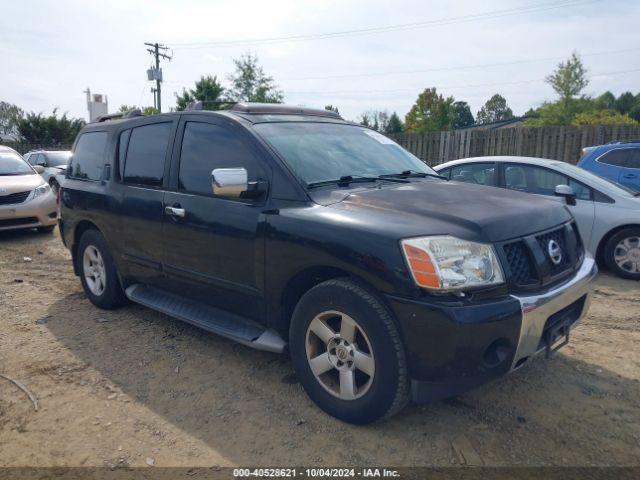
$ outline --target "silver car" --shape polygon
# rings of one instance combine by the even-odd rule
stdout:
[[[52,232],[57,223],[57,201],[49,185],[39,174],[43,172],[44,168],[40,166],[32,167],[15,151],[11,148],[0,146],[0,231],[30,228],[35,228],[43,232]]]
[[[40,166],[45,169],[41,175],[50,186],[56,192],[61,182],[61,178],[64,178],[65,173],[72,151],[39,150],[27,152],[24,157],[27,162],[33,166]]]
[[[640,280],[640,194],[565,162],[537,158],[508,156],[470,158],[452,161],[436,166],[434,170],[451,180],[474,183],[526,192],[566,202],[569,209],[576,219],[585,247],[603,264],[620,277]]]

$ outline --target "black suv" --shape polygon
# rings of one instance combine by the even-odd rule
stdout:
[[[424,401],[450,396],[514,370],[540,351],[550,352],[568,340],[569,330],[588,309],[590,282],[597,272],[593,259],[585,251],[571,216],[561,204],[520,193],[445,180],[393,141],[375,131],[345,121],[332,112],[279,105],[239,104],[226,111],[190,111],[109,120],[87,125],[77,137],[61,194],[61,232],[87,296],[97,307],[111,309],[131,300],[257,349],[290,353],[298,378],[310,397],[325,411],[347,422],[366,423],[397,413],[409,399]]]

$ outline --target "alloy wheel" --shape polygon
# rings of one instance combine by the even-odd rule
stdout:
[[[85,249],[83,256],[83,271],[85,280],[89,289],[94,295],[99,296],[103,293],[106,287],[106,270],[102,256],[97,248],[93,245],[89,245]]]
[[[362,397],[369,389],[373,381],[375,373],[375,361],[372,346],[364,331],[353,318],[341,312],[335,311],[326,311],[319,314],[310,322],[306,335],[306,352],[309,366],[316,379],[322,387],[334,396],[343,400],[352,400]]]

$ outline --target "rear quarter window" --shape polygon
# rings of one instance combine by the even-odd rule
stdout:
[[[96,181],[101,179],[104,165],[104,157],[108,136],[107,132],[87,132],[81,134],[76,144],[70,165],[68,176],[71,178]]]

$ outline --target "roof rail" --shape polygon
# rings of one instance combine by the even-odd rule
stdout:
[[[140,109],[135,109],[125,112],[120,112],[101,116],[96,118],[95,122],[99,123],[102,122],[120,119],[132,118],[142,116],[142,113]]]
[[[201,101],[196,101],[189,103],[185,109],[187,111],[196,111],[205,110],[205,105],[234,105],[237,103],[234,101],[211,101],[207,100],[203,101],[199,100]]]
[[[640,139],[631,139],[629,140],[616,140],[608,142],[607,145],[612,144],[619,144],[636,143],[640,143]]]
[[[240,102],[233,106],[230,110],[234,112],[250,114],[272,114],[295,115],[305,115],[343,119],[338,113],[327,110],[280,104],[272,103],[262,103]]]

